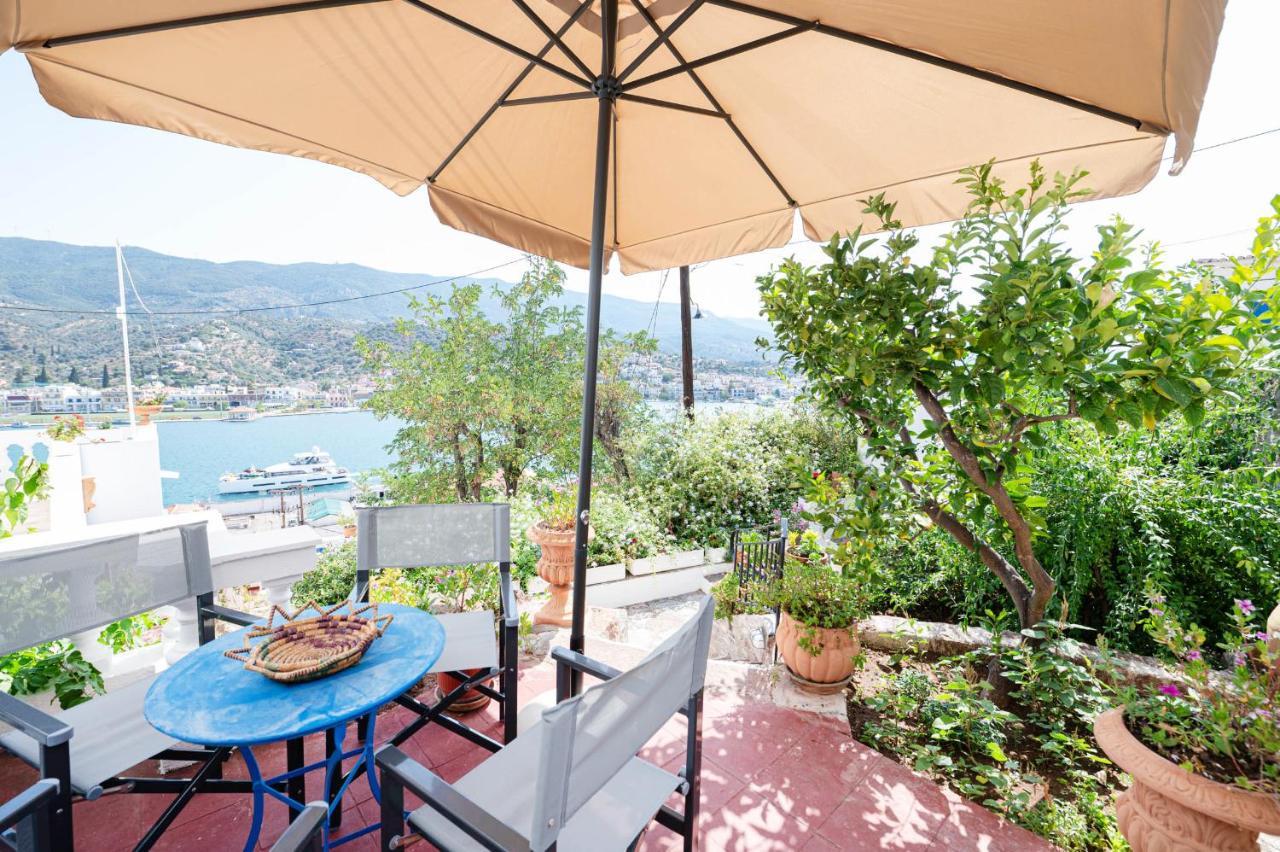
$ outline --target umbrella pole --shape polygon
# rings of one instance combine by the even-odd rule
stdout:
[[[605,223],[608,200],[609,159],[613,118],[613,103],[619,90],[613,72],[618,0],[602,0],[602,52],[601,75],[592,87],[598,101],[593,204],[589,266],[589,285],[586,324],[586,344],[575,538],[570,649],[581,654],[585,648],[586,572],[587,566],[599,339],[600,309],[604,262]],[[582,685],[582,672],[574,668],[571,674],[571,695],[580,694]]]

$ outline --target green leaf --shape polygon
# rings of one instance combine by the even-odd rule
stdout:
[[[1008,757],[1003,751],[999,744],[989,741],[986,745],[989,755],[999,763],[1004,763],[1008,761]]]
[[[1204,345],[1209,346],[1223,347],[1235,349],[1242,349],[1244,344],[1235,336],[1227,334],[1220,334],[1208,338],[1204,341]]]

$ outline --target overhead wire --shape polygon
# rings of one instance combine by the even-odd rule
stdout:
[[[236,315],[261,312],[307,308],[347,303],[409,292],[423,288],[451,283],[489,273],[526,260],[522,257],[461,275],[411,286],[362,295],[291,304],[229,309],[197,309],[152,311],[143,307],[152,316],[212,315]],[[66,309],[14,304],[0,304],[0,309],[57,314],[82,315],[115,315],[115,310]],[[1191,153],[1200,153],[1259,138],[1280,132],[1280,127],[1274,127],[1195,148]],[[1242,230],[1165,244],[1169,246],[1182,245],[1245,233],[1250,229]],[[807,239],[796,239],[761,251],[771,251],[813,242]],[[667,280],[665,271],[659,290],[659,298]],[[656,304],[649,326],[656,322],[657,310]],[[708,261],[695,265],[695,269],[707,265]],[[1161,159],[1165,162],[1174,158],[1170,155]]]

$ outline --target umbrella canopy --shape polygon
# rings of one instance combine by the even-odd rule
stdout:
[[[616,145],[612,149],[605,249],[620,256],[623,272],[668,268],[785,244],[797,210],[809,238],[824,239],[864,222],[860,198],[885,189],[899,202],[898,217],[908,226],[956,218],[968,199],[953,183],[954,171],[994,157],[1010,175],[1025,175],[1027,161],[1039,156],[1049,172],[1083,166],[1097,195],[1133,193],[1154,177],[1168,134],[1176,137],[1175,171],[1189,156],[1226,0],[986,0],[958,3],[953,0],[620,0],[617,27]],[[345,0],[282,4],[277,0],[0,0],[0,44],[25,52],[46,100],[72,115],[145,125],[233,145],[314,158],[365,173],[403,195],[426,183],[435,212],[446,224],[576,266],[589,264],[596,109],[592,86],[600,71],[600,6],[573,0]]]
[[[73,115],[145,125],[227,144],[312,158],[363,172],[403,195],[425,183],[438,218],[451,226],[590,270],[571,648],[582,651],[601,284],[611,254],[619,255],[624,272],[667,268],[785,244],[797,214],[814,240],[865,224],[861,198],[883,190],[898,202],[897,217],[909,226],[959,217],[968,201],[953,180],[958,169],[995,158],[997,173],[1019,178],[1035,157],[1051,172],[1087,167],[1095,197],[1137,191],[1155,175],[1169,135],[1175,136],[1175,172],[1190,155],[1226,0],[749,0],[239,0],[0,0],[0,50],[13,46],[26,54],[45,100]]]

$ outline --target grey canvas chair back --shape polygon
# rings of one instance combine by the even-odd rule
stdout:
[[[0,556],[0,655],[108,624],[113,621],[213,591],[206,527],[204,522],[152,532],[113,537],[90,542],[53,546]]]
[[[505,504],[461,504],[410,505],[357,509],[358,536],[357,551],[359,569],[365,571],[395,568],[456,565],[487,562],[510,562],[509,506]]]
[[[633,668],[543,712],[542,718],[547,727],[543,734],[533,824],[532,848],[541,850],[549,846],[569,818],[631,760],[652,736],[703,688],[713,620],[713,599],[705,597],[696,615]]]

